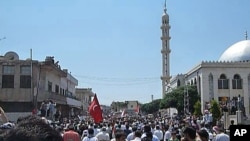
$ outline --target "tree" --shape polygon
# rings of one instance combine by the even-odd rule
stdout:
[[[140,109],[141,111],[147,114],[153,114],[158,112],[161,99],[156,99],[158,100],[153,100],[152,102],[148,103],[142,105]]]
[[[221,115],[222,115],[219,104],[218,103],[216,100],[212,100],[211,102],[211,106],[210,111],[212,113],[213,119],[213,125],[215,125],[217,121],[221,119]]]
[[[197,116],[201,116],[202,115],[201,108],[201,103],[199,99],[195,104],[194,107],[194,113],[193,114]]]
[[[177,109],[178,111],[178,113],[183,113],[184,107],[184,89],[188,90],[189,98],[189,109],[192,113],[194,110],[194,106],[196,102],[200,99],[197,91],[197,87],[195,86],[191,86],[187,85],[189,86],[182,86],[175,89],[173,89],[173,91],[166,94],[164,98],[161,100],[160,105],[160,109],[164,109],[172,107]]]

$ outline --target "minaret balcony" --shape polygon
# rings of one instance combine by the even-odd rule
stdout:
[[[171,79],[171,76],[161,76],[161,80],[167,81]]]
[[[161,52],[163,54],[170,53],[172,51],[169,49],[162,49]]]
[[[161,29],[170,29],[172,27],[168,24],[165,24],[161,26]]]
[[[161,40],[170,40],[172,38],[169,36],[163,36],[162,35]]]

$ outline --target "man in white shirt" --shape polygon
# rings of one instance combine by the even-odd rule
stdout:
[[[171,132],[169,130],[169,125],[166,125],[165,127],[165,131],[166,131],[164,135],[164,141],[168,141],[171,137]]]
[[[157,136],[160,141],[163,141],[163,134],[162,130],[161,130],[159,125],[156,125],[156,129],[153,134]]]
[[[134,139],[130,141],[141,141],[141,137],[142,133],[140,130],[136,130],[138,131],[135,131],[134,135]]]
[[[214,141],[229,141],[230,139],[229,140],[229,135],[225,134],[222,127],[219,125],[215,126],[214,125],[213,129],[216,133],[216,135]]]
[[[148,135],[145,133],[151,132],[152,136],[153,134],[152,141],[160,141],[157,136],[152,133],[151,130],[151,126],[149,125],[145,125],[144,128],[144,132],[141,137],[142,138],[146,137]]]
[[[137,130],[137,127],[135,126],[132,127],[132,131],[127,137],[127,141],[130,141],[134,139],[136,130]]]
[[[101,131],[100,132],[96,134],[96,136],[98,140],[99,141],[110,141],[110,139],[109,135],[106,131],[106,127],[102,127]]]
[[[88,131],[88,136],[86,136],[81,140],[84,141],[98,141],[97,137],[94,136],[94,132],[93,128],[89,128]]]

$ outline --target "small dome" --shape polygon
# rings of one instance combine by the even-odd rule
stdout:
[[[250,40],[242,40],[244,41],[240,41],[234,44],[225,50],[219,59],[219,61],[250,61]]]

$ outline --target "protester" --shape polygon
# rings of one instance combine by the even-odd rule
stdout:
[[[161,130],[159,125],[156,125],[156,130],[152,133],[157,136],[160,141],[163,141],[163,134],[162,130]]]
[[[93,128],[89,128],[88,131],[88,136],[86,136],[81,140],[84,141],[98,141],[97,137],[94,136],[94,132]]]
[[[183,132],[184,136],[182,139],[182,141],[195,141],[196,135],[196,129],[195,129],[192,127],[186,127]]]
[[[148,125],[144,125],[144,132],[141,137],[143,139],[145,137],[147,136],[145,135],[150,135],[150,132],[152,135],[152,140],[153,141],[160,141],[156,135],[153,135],[153,132],[152,134],[151,129],[150,125],[146,124]]]
[[[199,136],[200,141],[209,141],[209,135],[206,129],[201,129],[203,130],[199,130],[197,133]]]
[[[171,138],[167,141],[179,141],[179,140],[176,136],[176,131],[172,131],[171,134]]]
[[[70,140],[71,141],[80,141],[80,134],[79,136],[78,132],[74,131],[74,127],[73,124],[72,124],[68,125],[67,129],[68,127],[67,131],[64,132],[63,136],[63,140],[66,141]]]
[[[168,141],[171,137],[171,132],[169,130],[169,125],[165,125],[165,132],[164,137],[164,141]]]
[[[134,139],[130,141],[141,141],[141,137],[142,133],[141,130],[136,130],[134,134]]]
[[[137,126],[133,126],[132,128],[132,132],[127,136],[127,141],[129,141],[133,140],[135,136],[135,132],[137,131]]]
[[[222,126],[223,125],[216,125],[218,126],[214,126],[213,129],[215,131],[216,135],[214,141],[229,141],[229,135],[225,134],[223,129]]]
[[[15,128],[9,130],[4,137],[4,141],[63,141],[63,139],[59,132],[54,129],[48,124],[47,124],[39,117],[33,115],[29,115],[19,120],[19,122],[15,127]]]
[[[111,141],[125,141],[126,139],[126,135],[124,131],[120,129],[117,129],[115,132],[115,138],[111,139]]]
[[[99,141],[110,141],[110,139],[109,135],[106,131],[106,127],[102,127],[101,131],[99,133],[98,132],[96,136],[98,140]]]

